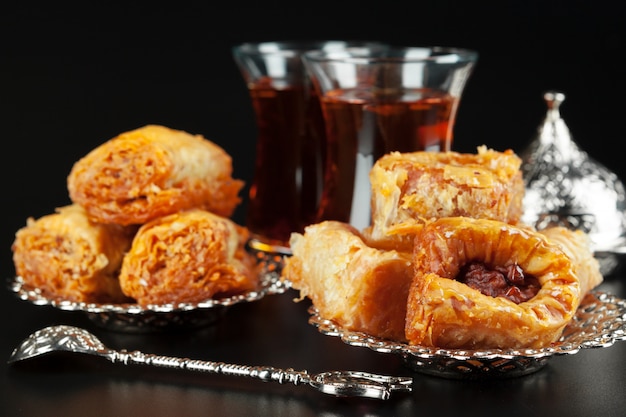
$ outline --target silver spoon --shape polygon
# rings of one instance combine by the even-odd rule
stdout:
[[[124,350],[118,351],[108,348],[96,337],[85,329],[64,325],[42,328],[25,339],[11,354],[8,364],[40,356],[47,353],[62,351],[87,354],[106,358],[113,363],[152,365],[160,367],[175,368],[226,375],[249,377],[261,380],[265,382],[291,383],[295,385],[306,384],[324,393],[339,396],[355,396],[387,400],[395,392],[412,392],[412,378],[379,375],[356,371],[334,371],[311,375],[306,371],[285,370],[264,366],[248,366],[147,354],[138,351],[128,352]]]

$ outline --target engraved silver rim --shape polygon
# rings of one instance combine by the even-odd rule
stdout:
[[[605,292],[592,291],[583,301],[575,316],[565,329],[559,341],[551,346],[540,349],[513,349],[509,350],[497,349],[474,350],[444,349],[411,345],[378,338],[364,333],[347,330],[333,322],[322,318],[313,306],[309,308],[310,317],[309,323],[315,326],[323,334],[340,338],[345,343],[352,346],[368,348],[379,353],[392,353],[401,355],[407,366],[418,372],[452,378],[471,378],[481,376],[519,376],[534,372],[544,366],[548,359],[556,355],[569,355],[574,354],[585,348],[603,348],[611,346],[617,341],[626,340],[626,301]]]

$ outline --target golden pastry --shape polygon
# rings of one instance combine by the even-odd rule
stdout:
[[[389,153],[377,161],[370,172],[372,192],[372,227],[366,231],[371,241],[403,246],[405,250],[411,250],[414,235],[423,223],[436,218],[460,216],[498,220],[513,224],[518,222],[522,213],[522,202],[525,190],[520,168],[522,160],[510,150],[500,152],[479,146],[476,154],[449,152],[437,152]]]
[[[130,247],[135,228],[101,224],[91,221],[83,208],[77,205],[71,205],[57,209],[55,213],[43,216],[38,219],[29,218],[25,227],[18,230],[12,247],[14,264],[17,273],[27,286],[40,290],[42,295],[77,302],[119,302],[128,301],[122,292],[117,277],[125,251]]]
[[[572,261],[574,267],[574,271],[578,277],[581,285],[581,293],[585,294],[603,282],[603,277],[600,271],[600,266],[598,261],[594,256],[591,247],[591,241],[589,235],[580,230],[573,230],[561,226],[557,227],[551,227],[538,231],[547,237],[549,241],[558,245],[568,256]]]
[[[245,243],[248,237],[247,229],[239,226],[231,220],[203,210],[194,209],[176,213],[153,220],[140,227],[123,262],[119,278],[122,289],[126,295],[133,298],[141,305],[162,304],[196,303],[214,298],[229,296],[257,288],[258,280],[255,258],[245,250]]]
[[[375,249],[367,246],[359,232],[349,224],[333,221],[327,221],[305,227],[304,234],[292,233],[290,244],[293,255],[286,259],[282,274],[282,279],[289,281],[294,289],[299,290],[301,298],[309,297],[323,319],[332,320],[347,329],[354,331],[361,331],[374,336],[396,340],[404,340],[404,328],[408,290],[413,274],[411,263],[412,254]]]
[[[238,194],[244,183],[232,178],[232,159],[221,147],[199,135],[195,135],[157,125],[149,125],[138,129],[123,133],[99,146],[75,163],[67,179],[68,190],[72,201],[84,207],[92,218],[104,223],[131,224],[142,224],[158,217],[191,208],[201,208],[226,217],[231,216],[240,201]]]
[[[417,235],[414,257],[415,275],[409,291],[407,311],[406,336],[410,344],[447,348],[477,349],[492,348],[512,349],[519,348],[543,348],[558,340],[563,330],[573,317],[582,298],[581,284],[575,272],[575,267],[565,252],[556,244],[552,243],[542,234],[494,220],[456,217],[439,219],[425,225]]]

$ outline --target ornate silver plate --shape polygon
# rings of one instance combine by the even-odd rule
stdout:
[[[401,355],[407,367],[421,373],[455,379],[501,378],[515,377],[533,373],[544,367],[552,356],[574,354],[585,348],[602,348],[611,346],[617,341],[626,340],[626,301],[604,292],[594,291],[588,294],[579,308],[575,317],[565,329],[559,341],[551,346],[543,349],[494,350],[465,350],[443,349],[411,345],[382,339],[360,332],[349,331],[328,320],[321,318],[314,306],[309,309],[310,316],[309,323],[317,327],[320,332],[326,335],[340,337],[342,341],[351,346],[365,347],[381,353],[392,353]]]
[[[267,295],[285,292],[286,287],[279,279],[282,262],[281,256],[272,256],[257,254],[257,260],[261,266],[260,281],[259,289],[225,298],[211,299],[197,303],[190,303],[155,305],[144,307],[134,303],[120,304],[104,304],[77,302],[70,301],[59,298],[49,298],[42,295],[40,290],[27,286],[19,276],[15,277],[9,284],[9,289],[15,293],[20,299],[39,306],[51,306],[60,310],[81,312],[98,325],[107,329],[116,331],[141,333],[173,329],[190,328],[205,326],[215,322],[221,317],[227,308],[235,304],[256,301]]]

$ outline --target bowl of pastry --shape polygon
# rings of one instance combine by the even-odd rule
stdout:
[[[71,203],[39,218],[28,218],[25,226],[17,231],[12,247],[16,276],[10,287],[20,298],[37,305],[48,305],[65,310],[82,311],[103,327],[123,331],[149,331],[173,327],[205,325],[218,319],[227,307],[237,303],[255,301],[270,293],[281,292],[276,265],[269,264],[247,248],[248,231],[230,218],[240,201],[238,194],[244,182],[233,178],[231,157],[220,147],[201,136],[157,125],[149,125],[119,135],[98,146],[74,164],[66,181]]]
[[[293,233],[290,242],[293,255],[285,261],[280,279],[311,301],[310,322],[324,334],[341,338],[347,344],[401,355],[408,367],[418,372],[452,378],[507,377],[526,375],[541,369],[552,356],[577,353],[581,348],[606,347],[619,340],[626,340],[626,301],[595,289],[604,280],[587,235],[581,231],[556,226],[540,230],[522,223],[524,187],[519,158],[512,150],[501,152],[480,146],[476,154],[415,152],[411,153],[392,152],[378,160],[370,172],[372,192],[372,223],[362,231],[342,222],[326,221],[308,226],[303,233]]]

